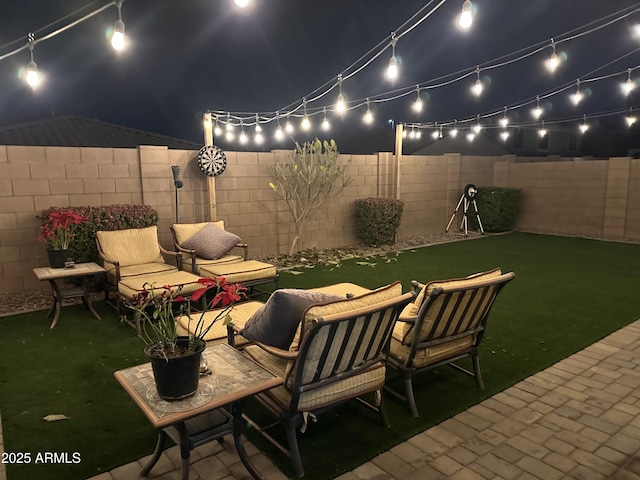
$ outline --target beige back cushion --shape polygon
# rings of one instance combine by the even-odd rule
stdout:
[[[301,340],[311,327],[312,322],[315,318],[324,317],[333,314],[348,312],[360,308],[384,302],[402,295],[402,287],[401,282],[397,281],[389,285],[385,286],[364,294],[345,299],[322,304],[311,305],[305,312],[302,320],[298,326],[294,339],[289,349],[291,351],[298,351]]]
[[[181,244],[194,235],[207,225],[207,224],[212,223],[222,230],[225,230],[224,223],[223,219],[215,222],[187,223],[179,223],[173,224],[173,227],[178,244],[182,245]]]
[[[424,287],[420,294],[424,300],[424,295],[428,295],[436,288],[442,288],[445,292],[454,289],[472,289],[476,287],[481,286],[486,282],[500,277],[502,273],[500,269],[495,269],[485,272],[476,273],[465,278],[452,279],[444,281],[435,281],[431,282]],[[419,338],[422,340],[430,333],[433,323],[440,311],[444,297],[440,296],[432,303],[425,314]],[[400,328],[400,324],[396,325],[396,329],[394,329],[394,338],[399,339],[404,345],[409,345],[413,339],[414,333],[414,323],[404,323],[402,326],[401,338],[398,338]],[[447,309],[444,313],[444,317],[446,318],[453,314],[453,309],[457,308],[460,311],[474,312],[475,308],[464,309],[467,299],[471,301],[471,294],[461,294],[463,297],[460,302],[449,302]],[[445,328],[447,323],[443,321],[442,328],[436,332],[436,337],[441,336],[446,336]],[[484,301],[491,301],[491,297],[486,297]],[[479,296],[472,301],[480,301]],[[406,307],[401,317],[404,318]],[[472,319],[462,320],[465,321],[472,321]],[[476,325],[468,325],[471,328]]]
[[[97,231],[96,235],[103,253],[105,254],[108,260],[120,262],[121,267],[149,263],[164,263],[158,242],[157,229],[156,225],[144,228],[120,230],[114,231]]]

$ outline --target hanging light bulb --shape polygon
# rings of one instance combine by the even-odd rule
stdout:
[[[415,132],[415,139],[420,139],[422,135],[421,129],[419,125],[418,126]]]
[[[393,80],[397,78],[398,74],[398,63],[397,59],[395,55],[395,47],[397,40],[395,36],[395,32],[392,32],[391,37],[392,56],[391,57],[386,71],[386,75],[388,79]]]
[[[505,128],[500,134],[500,136],[503,142],[506,142],[509,136],[509,133],[507,129]]]
[[[244,129],[243,121],[241,119],[241,133],[239,137],[239,142],[242,144],[246,144],[248,141],[248,137],[245,132]]]
[[[303,118],[301,124],[301,126],[302,130],[307,131],[311,129],[311,123],[307,114],[306,105],[307,103],[306,98],[303,98],[303,107],[304,111]]]
[[[28,41],[27,45],[29,49],[30,53],[30,60],[27,65],[26,69],[25,78],[26,83],[32,88],[34,89],[40,85],[41,81],[40,75],[38,71],[37,65],[34,60],[34,56],[33,51],[35,43],[35,38],[33,33],[28,33]]]
[[[577,80],[576,85],[576,92],[570,95],[571,102],[575,105],[577,105],[583,99],[583,95],[581,91],[580,90],[580,82],[581,81]]]
[[[539,119],[541,116],[543,112],[543,110],[540,106],[540,100],[538,95],[536,98],[536,107],[531,111],[532,115],[535,119]]]
[[[628,68],[628,76],[626,82],[622,83],[621,87],[625,96],[628,96],[635,87],[635,83],[634,82],[631,78],[631,68]]]
[[[346,105],[344,97],[342,93],[342,76],[340,73],[338,76],[338,81],[339,93],[335,107],[335,108],[338,113],[343,114],[346,110]]]
[[[326,116],[326,107],[323,107],[323,120],[321,124],[321,127],[323,131],[328,131],[330,128],[330,124]]]
[[[559,58],[556,54],[555,43],[553,39],[551,39],[552,54],[551,55],[545,62],[545,66],[549,72],[555,72],[558,67],[560,63],[560,59]]]
[[[405,124],[404,126],[405,128],[403,128],[402,137],[405,138],[408,136],[408,132],[406,128],[406,126]]]
[[[412,108],[415,112],[419,113],[422,111],[423,107],[423,103],[420,94],[420,90],[419,86],[416,86],[417,95],[417,99],[415,101],[412,106]]]
[[[630,127],[636,123],[637,119],[637,117],[632,113],[632,109],[630,107],[629,112],[629,113],[625,118],[626,123],[628,127]]]
[[[260,133],[262,132],[262,128],[260,124],[260,121],[259,116],[257,113],[255,117],[256,122],[255,131],[256,133]]]
[[[476,96],[480,96],[483,90],[483,86],[480,79],[480,70],[478,66],[476,70],[477,78],[475,83],[471,88],[472,93]]]
[[[216,114],[215,120],[214,135],[217,136],[221,136],[222,134],[222,130],[219,125],[218,121],[218,117]]]
[[[586,121],[586,114],[583,118],[583,123],[579,125],[579,129],[582,134],[584,134],[589,128],[589,126]]]
[[[466,136],[467,141],[471,142],[475,139],[476,135],[476,134],[472,132],[468,132]]]
[[[455,120],[454,123],[454,127],[449,131],[449,135],[453,138],[456,138],[458,133],[457,124],[457,120]]]
[[[369,100],[368,98],[366,99],[367,109],[363,117],[363,122],[368,125],[372,124],[374,119],[369,104]]]
[[[481,116],[477,115],[477,122],[472,128],[472,129],[475,134],[479,134],[480,133],[482,129],[482,125],[480,123],[480,117]]]
[[[544,121],[543,120],[541,127],[538,131],[538,133],[541,139],[547,135],[547,131],[544,125]]]
[[[469,0],[465,0],[462,6],[461,13],[458,18],[458,23],[461,28],[466,30],[472,25],[473,19],[473,3]]]
[[[284,129],[287,134],[291,134],[294,132],[294,128],[289,119],[289,114],[287,114],[287,121],[285,125]]]
[[[260,124],[259,114],[256,114],[255,119],[256,120],[255,131],[254,140],[256,144],[262,144],[264,140],[264,138],[262,132],[262,128]]]
[[[124,50],[126,45],[125,42],[125,26],[122,20],[121,12],[122,0],[117,0],[116,5],[118,12],[118,20],[114,24],[113,32],[111,38],[111,44],[114,50],[119,52]]]
[[[434,140],[438,139],[439,137],[437,122],[435,125],[435,129],[433,131],[431,135]]]
[[[235,5],[239,8],[243,9],[247,7],[249,5],[250,1],[251,0],[234,0]]]
[[[505,105],[504,110],[504,112],[503,117],[499,120],[499,124],[504,128],[506,128],[509,123],[509,121],[507,117],[507,108]]]
[[[227,117],[227,122],[225,130],[226,130],[225,135],[225,139],[228,141],[233,141],[235,138],[234,129],[230,119],[229,113]]]
[[[284,137],[284,133],[282,128],[280,124],[280,117],[279,112],[276,112],[276,116],[277,126],[274,136],[276,140],[281,141]]]

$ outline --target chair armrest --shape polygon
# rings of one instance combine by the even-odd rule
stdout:
[[[243,254],[242,254],[244,262],[248,260],[248,244],[244,243],[239,243],[233,248],[239,248],[243,250]]]
[[[396,321],[397,322],[401,322],[406,323],[413,324],[416,322],[417,318],[417,316],[399,316]]]
[[[295,360],[298,356],[298,351],[293,352],[288,350],[285,350],[275,347],[258,342],[254,342],[255,345],[258,346],[267,352],[277,357],[287,360]]]
[[[115,279],[116,287],[121,278],[120,273],[120,266],[119,261],[112,259],[106,255],[99,249],[98,248],[98,253],[101,260],[102,265],[104,268],[105,263],[108,263],[114,265],[115,271]]]
[[[182,270],[183,263],[182,258],[182,253],[180,252],[171,251],[166,249],[160,245],[159,246],[160,250],[163,255],[166,255],[170,257],[174,257],[177,266],[179,270]]]
[[[415,280],[412,280],[411,283],[411,290],[418,294],[426,285]]]

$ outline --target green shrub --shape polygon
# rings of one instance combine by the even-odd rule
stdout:
[[[356,220],[357,232],[360,238],[367,244],[371,246],[376,246],[384,244],[393,243],[396,232],[400,223],[404,204],[402,201],[388,198],[378,198],[371,197],[363,199],[355,200]]]
[[[475,197],[479,215],[485,231],[490,232],[501,232],[513,230],[512,229],[520,209],[520,190],[515,188],[507,188],[490,186],[478,187],[478,192]],[[474,209],[470,205],[468,213],[468,217],[470,221],[470,225],[476,228],[478,227]]]
[[[100,230],[119,230],[133,228],[139,228],[157,225],[158,219],[158,214],[153,208],[147,205],[137,205],[125,204],[123,205],[116,205],[92,207],[87,206],[73,207],[51,207],[42,211],[41,219],[44,223],[51,212],[61,210],[71,210],[87,219],[84,223],[78,225],[70,242],[70,257],[77,262],[100,262],[95,239],[95,231]]]

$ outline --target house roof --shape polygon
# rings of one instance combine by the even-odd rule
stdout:
[[[202,145],[193,142],[108,123],[98,120],[75,116],[63,116],[39,121],[10,126],[0,127],[0,145],[45,146],[128,148],[136,148],[140,145],[159,145],[166,146],[170,149],[191,150],[199,150]]]

